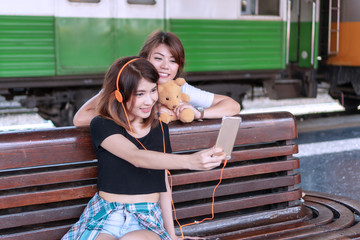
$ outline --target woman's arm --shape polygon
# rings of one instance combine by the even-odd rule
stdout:
[[[168,233],[171,237],[174,240],[179,240],[184,238],[176,236],[174,227],[174,223],[172,211],[172,206],[171,195],[172,193],[170,189],[167,173],[165,171],[165,180],[167,192],[164,192],[160,193],[160,206],[164,223],[164,226]],[[185,236],[185,239],[195,239],[199,240],[204,238],[197,237],[193,237]]]
[[[231,98],[227,96],[223,95],[215,94],[214,99],[211,106],[209,108],[205,108],[203,118],[211,119],[214,118],[220,118],[224,116],[232,116],[240,113],[240,104]],[[196,116],[199,116],[201,114],[198,110]]]
[[[99,93],[87,101],[76,113],[73,119],[73,124],[76,126],[89,126],[92,119],[97,115],[96,112],[96,106],[99,99],[99,97],[100,91]]]
[[[102,147],[113,154],[129,162],[134,166],[151,169],[178,169],[201,170],[208,170],[219,166],[225,158],[225,154],[221,148],[213,148],[207,149],[191,154],[172,154],[140,149],[129,140],[120,134],[114,134],[106,138],[101,144]]]
[[[204,108],[203,117],[208,119],[221,118],[224,116],[231,116],[240,113],[240,104],[231,98],[227,96],[218,94],[214,94],[210,92],[201,89],[193,86],[187,83],[182,86],[182,91],[190,96],[190,100],[189,104],[183,104],[177,109],[176,114],[178,115],[180,111],[184,108],[189,108],[193,109],[195,115],[195,119],[201,119],[201,112],[193,107],[200,107]]]
[[[171,192],[169,184],[168,177],[166,170],[165,171],[165,179],[166,187],[167,191],[165,192],[160,193],[160,207],[162,211],[162,215],[164,222],[164,226],[167,231],[173,240],[174,239],[178,239],[175,234],[175,231],[173,221],[172,207],[171,196]]]
[[[175,111],[177,115],[178,116],[183,109],[188,108],[192,109],[194,111],[195,119],[212,119],[221,118],[224,116],[232,116],[240,113],[240,104],[231,98],[227,96],[215,94],[214,97],[213,101],[210,107],[204,109],[203,113],[203,117],[201,112],[192,106],[186,103],[181,103]]]

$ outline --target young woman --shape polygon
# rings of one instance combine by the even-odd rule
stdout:
[[[94,117],[90,125],[90,130],[94,148],[98,161],[98,191],[88,204],[79,220],[62,239],[82,239],[113,240],[160,239],[173,240],[178,238],[175,234],[173,223],[169,183],[165,169],[189,169],[206,170],[219,166],[226,155],[219,148],[207,149],[193,154],[185,155],[171,154],[168,126],[157,119],[155,105],[158,99],[157,86],[159,75],[153,65],[145,59],[134,57],[127,57],[118,60],[113,63],[106,74],[102,90],[99,94],[96,108],[98,116]]]
[[[154,65],[160,76],[159,84],[161,84],[178,77],[182,74],[185,62],[185,55],[183,46],[179,38],[174,34],[170,32],[164,32],[158,31],[149,36],[139,54],[140,56],[149,60]],[[190,104],[182,103],[176,110],[177,115],[184,108],[189,108],[193,110],[195,115],[195,119],[201,119],[206,118],[208,119],[234,115],[240,113],[240,104],[231,98],[227,96],[215,94],[199,89],[188,84],[182,85],[182,91],[190,96]],[[88,125],[93,117],[95,117],[95,107],[99,94],[98,94],[83,105],[76,114],[73,121],[75,126],[84,126]],[[173,113],[164,107],[160,107],[160,112],[166,111],[170,114]]]

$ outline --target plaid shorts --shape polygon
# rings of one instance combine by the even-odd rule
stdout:
[[[108,202],[103,199],[96,193],[94,197],[90,201],[85,209],[78,222],[74,224],[61,240],[94,240],[102,230],[106,224],[106,220],[115,212],[125,214],[136,220],[137,220],[139,228],[131,228],[123,229],[125,222],[119,222],[119,231],[123,235],[134,230],[143,229],[149,230],[157,234],[162,240],[172,240],[164,228],[159,203],[146,203],[126,204],[114,202]]]

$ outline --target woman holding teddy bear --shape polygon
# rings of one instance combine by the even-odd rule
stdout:
[[[183,46],[180,40],[174,33],[158,31],[149,36],[139,53],[139,56],[145,58],[151,62],[159,73],[159,79],[158,84],[161,84],[179,77],[183,72],[185,61],[185,54]],[[199,120],[202,119],[220,118],[224,116],[229,116],[237,114],[240,112],[240,104],[231,98],[227,96],[211,93],[192,86],[186,82],[182,87],[182,92],[190,96],[190,103],[181,103],[177,108],[175,112],[178,115],[185,107],[193,110],[195,118]],[[97,94],[83,105],[76,114],[73,121],[75,126],[88,126],[93,117],[97,116],[95,109],[99,94]],[[164,107],[159,108],[160,113],[166,112],[171,115],[173,114],[171,111]]]

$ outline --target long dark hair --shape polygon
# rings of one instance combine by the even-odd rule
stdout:
[[[105,118],[111,119],[121,126],[128,130],[129,128],[124,109],[125,108],[127,113],[131,112],[134,104],[134,98],[131,97],[136,93],[140,80],[143,78],[153,83],[157,83],[159,76],[158,72],[152,64],[144,58],[140,58],[136,56],[126,57],[118,59],[110,66],[106,74],[96,109],[99,115]],[[124,97],[123,104],[117,101],[115,97],[115,90],[117,90],[117,78],[120,70],[126,63],[135,58],[139,58],[126,66],[123,70],[119,79],[119,90],[123,92]],[[149,117],[144,121],[145,127],[153,123],[155,118],[155,109],[153,108]],[[131,99],[132,101],[128,109],[127,104]]]
[[[164,44],[169,47],[169,50],[175,59],[176,63],[180,66],[179,67],[177,74],[176,73],[175,79],[181,75],[182,75],[184,66],[185,64],[185,52],[182,44],[180,40],[174,33],[170,32],[156,31],[151,34],[147,39],[139,53],[139,56],[144,57],[142,58],[148,59],[150,54],[152,50],[161,44]]]

